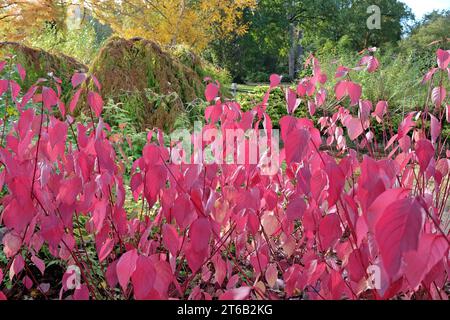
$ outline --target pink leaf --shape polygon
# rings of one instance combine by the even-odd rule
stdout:
[[[237,289],[232,289],[227,291],[219,297],[219,300],[246,300],[250,294],[251,288],[246,286],[245,287],[235,288]]]
[[[108,238],[107,238],[103,244],[101,246],[98,252],[99,261],[100,263],[104,261],[109,255],[112,251],[114,247],[114,239]]]
[[[437,86],[439,87],[435,87],[432,91],[432,99],[433,103],[437,106],[440,106],[445,99],[446,95],[446,91],[444,87],[442,86]]]
[[[288,114],[292,114],[298,106],[299,104],[299,100],[297,99],[297,95],[295,91],[289,88],[286,91],[287,110]]]
[[[153,288],[155,280],[158,275],[156,272],[154,265],[150,257],[143,256],[139,256],[136,263],[136,269],[132,276],[132,282],[134,291],[134,295],[137,300],[144,300],[150,298],[150,294]]]
[[[286,209],[286,215],[289,220],[292,221],[299,219],[302,217],[306,209],[306,205],[304,200],[303,198],[298,196],[290,201],[289,202]]]
[[[308,110],[311,116],[313,116],[315,114],[316,110],[316,105],[314,101],[310,100],[308,102]]]
[[[89,90],[87,98],[89,106],[94,110],[96,116],[99,117],[100,117],[103,107],[103,100],[101,96],[97,93]]]
[[[51,107],[57,105],[59,99],[58,98],[55,92],[52,88],[44,87],[43,86],[42,93],[42,100],[43,102],[45,107],[49,110],[51,110]]]
[[[119,283],[121,285],[123,292],[126,292],[129,281],[136,268],[136,264],[138,257],[137,251],[138,250],[134,249],[127,252],[121,256],[116,266],[116,271]]]
[[[91,78],[94,83],[94,84],[99,92],[101,91],[102,87],[100,83],[96,77],[97,76],[91,75]]]
[[[26,76],[26,72],[22,65],[20,64],[16,64],[17,70],[22,81],[22,82],[24,81]]]
[[[447,51],[440,49],[438,49],[436,54],[437,58],[438,67],[443,70],[445,70],[448,66],[450,62],[450,52],[448,49]]]
[[[86,74],[84,73],[76,73],[72,76],[71,81],[72,87],[75,88],[85,81],[86,79]]]
[[[406,198],[394,202],[387,207],[378,221],[375,227],[375,238],[378,244],[384,267],[391,278],[395,277],[400,268],[402,258],[404,253],[411,250],[417,250],[420,234],[423,224],[424,217],[420,205],[415,199]]]
[[[362,126],[361,121],[359,118],[354,118],[352,117],[348,120],[346,120],[345,125],[347,128],[348,133],[349,137],[352,141],[359,137],[364,131]]]
[[[342,230],[340,226],[340,222],[338,216],[333,213],[327,215],[322,219],[320,223],[319,228],[320,243],[322,247],[322,250],[326,250],[328,248],[333,246],[336,241],[340,238],[342,234]]]
[[[431,133],[431,138],[432,142],[436,142],[436,141],[439,136],[441,132],[441,124],[439,120],[434,116],[431,114],[430,113],[431,121],[430,129]]]
[[[10,268],[10,272],[9,276],[11,280],[12,281],[14,277],[15,276],[19,274],[24,268],[25,266],[25,262],[22,256],[23,255],[18,254],[14,259],[12,264]]]
[[[301,162],[303,159],[307,151],[307,147],[309,142],[310,136],[309,132],[305,129],[296,129],[291,131],[285,143],[286,160],[289,165],[293,162]]]
[[[209,221],[205,218],[200,218],[192,223],[189,233],[190,238],[192,242],[193,248],[194,251],[199,252],[203,251],[209,247],[209,241],[211,233],[211,226]]]
[[[84,284],[79,287],[81,288],[76,288],[74,292],[73,297],[74,300],[85,301],[89,300],[89,292],[88,287]]]
[[[82,91],[82,89],[78,89],[72,98],[69,104],[69,109],[72,114],[75,109],[77,104]]]
[[[269,264],[266,270],[265,274],[265,278],[269,286],[273,288],[275,285],[278,278],[278,273],[276,265],[273,263],[271,264]]]
[[[205,96],[207,101],[210,102],[216,98],[218,96],[219,92],[219,88],[216,84],[212,83],[209,83],[206,87],[205,92]]]
[[[180,244],[180,242],[178,234],[176,230],[173,226],[168,224],[164,224],[162,229],[163,243],[172,255],[172,256],[176,256],[178,252]]]
[[[38,256],[32,255],[31,259],[32,261],[36,266],[38,268],[42,275],[44,275],[45,269],[45,265],[44,261],[37,257]]]
[[[364,65],[366,66],[366,70],[370,73],[374,72],[378,69],[379,65],[379,63],[377,59],[373,56],[365,56],[360,60],[359,65]]]
[[[270,77],[270,88],[273,88],[279,85],[281,81],[281,76],[280,76],[276,74],[272,74]]]
[[[339,78],[343,77],[347,75],[349,71],[349,69],[343,66],[339,66],[335,74],[335,78]]]
[[[7,92],[8,89],[8,85],[9,81],[7,80],[0,79],[0,97],[6,92]]]
[[[435,152],[434,148],[432,144],[429,140],[424,139],[420,139],[422,140],[417,141],[415,149],[416,156],[417,156],[420,167],[420,171],[423,172],[426,170],[431,160],[434,156],[434,152]]]
[[[405,264],[406,268],[405,273],[411,288],[416,288],[421,283],[423,279],[433,267],[447,255],[448,251],[448,243],[444,236],[432,234],[423,234],[420,239],[417,251],[410,251],[405,254]]]
[[[375,110],[372,114],[372,116],[376,117],[376,118],[378,122],[382,122],[382,119],[384,115],[385,115],[387,111],[388,105],[387,101],[379,101],[376,106],[375,109]]]
[[[349,81],[347,90],[351,101],[351,105],[356,105],[358,102],[360,98],[362,93],[362,89],[361,86],[352,82],[350,82]]]
[[[424,84],[430,80],[436,72],[439,69],[437,68],[433,68],[431,69],[427,72],[423,78],[422,83],[423,84]]]

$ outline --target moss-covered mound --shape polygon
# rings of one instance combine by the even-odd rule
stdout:
[[[92,63],[90,70],[99,80],[102,84],[102,95],[107,99],[111,99],[116,103],[120,103],[125,112],[129,113],[140,129],[150,128],[155,126],[166,129],[172,129],[177,117],[184,112],[184,104],[192,102],[197,98],[203,96],[204,86],[201,76],[197,72],[185,65],[171,54],[164,51],[155,43],[140,38],[136,38],[128,40],[117,37],[113,37],[106,43]]]
[[[0,42],[0,60],[2,60],[8,55],[14,56],[14,61],[23,65],[27,72],[27,74],[24,85],[27,88],[36,82],[40,78],[47,78],[49,73],[52,73],[63,81],[63,92],[69,93],[71,75],[72,76],[75,71],[87,71],[88,67],[73,58],[65,55],[49,53],[43,50],[31,48],[21,44],[13,42]]]

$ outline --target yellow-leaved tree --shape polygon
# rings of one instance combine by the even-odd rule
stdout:
[[[67,1],[65,0],[60,1],[50,0],[25,0],[21,1],[9,0],[0,0],[0,41],[11,41],[22,40],[32,33],[42,28],[45,23],[50,23],[63,27],[67,17]]]
[[[243,34],[248,27],[242,23],[241,19],[244,9],[256,7],[256,0],[97,0],[61,0],[57,1],[47,0],[30,0],[26,1],[0,0],[0,37],[9,39],[24,38],[30,33],[41,27],[43,22],[51,22],[57,24],[73,19],[80,19],[75,15],[83,15],[90,14],[111,27],[115,33],[126,38],[135,37],[140,37],[156,41],[163,45],[185,44],[197,51],[202,50],[212,39],[225,37],[231,33]],[[79,8],[74,11],[74,6]]]

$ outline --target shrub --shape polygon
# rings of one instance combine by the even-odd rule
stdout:
[[[264,162],[235,164],[210,163],[178,164],[168,160],[176,145],[167,143],[162,130],[149,131],[140,157],[131,165],[129,185],[124,178],[125,164],[115,152],[120,140],[112,138],[110,126],[102,119],[103,100],[99,93],[101,87],[94,75],[77,73],[73,77],[74,97],[67,106],[61,103],[60,83],[53,77],[21,93],[19,84],[9,78],[10,70],[18,70],[20,79],[25,79],[25,71],[11,62],[0,63],[7,76],[0,83],[3,111],[13,106],[17,109],[18,119],[5,113],[0,142],[0,182],[3,187],[1,223],[7,230],[3,232],[0,280],[0,299],[22,297],[34,289],[35,298],[87,299],[216,299],[342,299],[387,299],[399,297],[410,299],[442,299],[447,296],[449,241],[448,237],[449,153],[439,127],[450,115],[445,94],[448,87],[447,70],[450,52],[439,50],[438,66],[427,74],[426,81],[433,88],[429,108],[406,115],[383,149],[377,148],[369,118],[389,123],[389,108],[383,101],[373,107],[361,98],[361,87],[350,78],[350,69],[342,66],[334,90],[337,101],[348,104],[319,119],[319,130],[311,119],[294,117],[298,97],[310,101],[309,113],[326,104],[323,87],[328,81],[314,56],[308,61],[313,74],[301,80],[296,90],[288,89],[286,103],[287,115],[279,120],[283,145],[280,155],[282,166],[270,174],[264,174]],[[210,104],[205,110],[206,129],[249,129],[262,126],[270,132],[272,126],[267,110],[269,96],[280,84],[280,77],[272,74],[269,88],[262,101],[249,111],[243,112],[237,102],[221,100],[217,83],[209,82],[204,95]],[[69,115],[84,95],[90,108],[86,123],[75,122]],[[378,64],[370,54],[363,60],[371,74]],[[347,140],[355,142],[356,150],[348,147]],[[226,150],[222,156],[237,155]],[[432,107],[440,118],[429,113]]]

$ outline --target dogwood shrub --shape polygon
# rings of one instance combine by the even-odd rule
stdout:
[[[59,79],[51,74],[26,90],[18,83],[26,77],[25,70],[10,59],[0,63],[0,95],[4,113],[0,149],[1,223],[4,231],[2,246],[6,260],[0,263],[0,299],[17,298],[17,293],[36,292],[38,298],[55,299],[391,299],[447,299],[449,267],[449,156],[447,137],[440,136],[441,128],[450,117],[446,94],[448,87],[450,52],[442,50],[437,51],[437,65],[424,76],[424,84],[429,86],[428,104],[406,115],[397,129],[390,126],[388,101],[368,101],[363,99],[363,88],[351,79],[352,72],[376,72],[379,64],[372,47],[355,67],[338,66],[335,76],[335,92],[326,92],[324,85],[331,77],[322,73],[319,63],[312,55],[306,62],[312,76],[300,80],[296,89],[285,88],[287,115],[280,119],[281,137],[280,168],[271,175],[263,174],[259,164],[206,163],[176,164],[169,160],[173,146],[168,144],[163,131],[151,130],[141,156],[129,166],[121,156],[117,139],[111,139],[109,126],[101,118],[102,108],[101,85],[93,75],[78,73],[72,77],[73,98],[64,104]],[[205,112],[205,128],[228,129],[271,129],[269,92],[281,85],[279,75],[271,75],[269,89],[262,102],[244,113],[238,103],[219,97],[219,84],[209,80],[205,94],[210,105]],[[298,107],[307,107],[311,115],[326,104],[335,111],[315,123],[307,118],[297,118],[292,115]],[[81,124],[70,116],[79,104],[91,120]],[[383,140],[375,138],[374,125],[383,126]],[[128,211],[129,202],[139,205]]]

